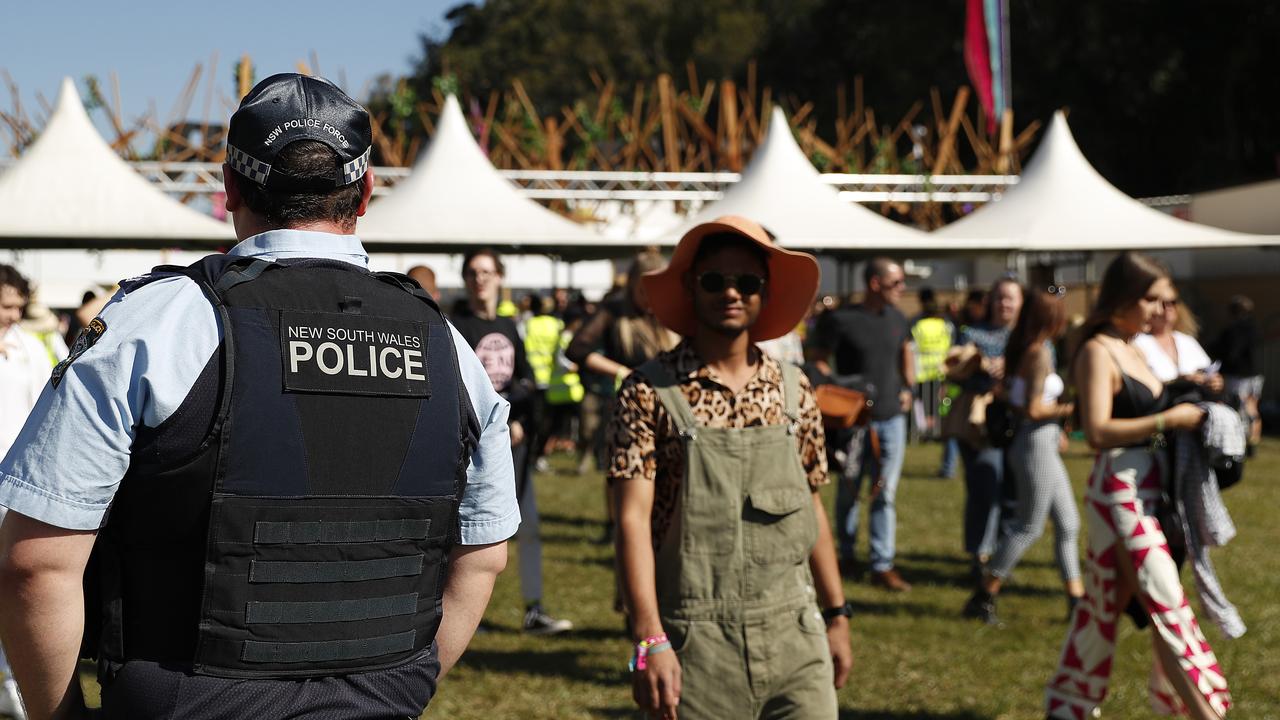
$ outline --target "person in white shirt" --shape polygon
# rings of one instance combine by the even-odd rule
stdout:
[[[0,264],[0,457],[7,454],[50,376],[52,365],[46,348],[38,338],[22,329],[20,324],[31,293],[28,281],[12,266]],[[3,685],[0,689],[0,713],[18,718],[25,718],[17,688],[2,648],[0,648],[0,671],[4,676]],[[0,505],[0,521],[4,520],[5,508]]]
[[[1198,322],[1189,309],[1181,308],[1177,293],[1175,289],[1167,297],[1162,299],[1162,309],[1151,318],[1149,332],[1137,335],[1133,342],[1141,351],[1154,375],[1165,384],[1181,378],[1190,380],[1216,393],[1222,390],[1223,379],[1212,365],[1212,361],[1195,337],[1198,330]]]

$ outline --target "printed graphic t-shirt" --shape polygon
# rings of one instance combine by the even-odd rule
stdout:
[[[533,372],[527,361],[523,343],[512,318],[499,317],[489,320],[478,317],[469,310],[450,315],[449,319],[472,347],[484,368],[495,390],[511,403],[511,419],[525,422],[530,411],[530,389],[533,385]]]

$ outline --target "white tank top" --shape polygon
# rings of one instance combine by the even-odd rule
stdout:
[[[1047,404],[1056,401],[1065,392],[1065,386],[1061,377],[1056,373],[1049,373],[1046,377],[1043,384],[1042,401]],[[1027,391],[1026,383],[1023,377],[1019,376],[1013,379],[1010,385],[1009,400],[1012,404],[1018,407],[1025,407],[1027,403],[1026,397]]]

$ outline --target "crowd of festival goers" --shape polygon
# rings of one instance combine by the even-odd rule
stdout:
[[[1150,692],[1158,709],[1216,718],[1231,704],[1221,670],[1186,601],[1179,578],[1181,563],[1193,563],[1206,614],[1230,637],[1243,633],[1243,624],[1211,574],[1204,549],[1213,544],[1213,502],[1196,476],[1215,471],[1218,490],[1239,478],[1239,464],[1260,438],[1260,341],[1250,299],[1238,295],[1230,301],[1231,322],[1214,342],[1201,345],[1196,321],[1163,266],[1139,254],[1124,253],[1108,267],[1088,317],[1068,318],[1064,287],[1028,287],[1012,274],[948,303],[930,288],[917,288],[919,315],[909,319],[900,309],[907,283],[900,264],[884,257],[867,261],[858,302],[821,297],[792,331],[758,345],[774,361],[800,367],[812,388],[839,387],[867,401],[854,422],[825,422],[825,467],[837,484],[833,529],[841,577],[867,580],[888,592],[910,592],[910,576],[895,565],[897,487],[909,438],[943,442],[940,477],[964,476],[963,548],[970,561],[973,595],[958,613],[996,625],[999,594],[1020,560],[1052,521],[1052,541],[1069,629],[1058,669],[1047,687],[1050,717],[1077,717],[1104,697],[1117,624],[1126,617],[1152,633],[1155,660]],[[465,293],[443,309],[476,352],[495,387],[511,404],[510,425],[522,519],[517,546],[526,633],[572,632],[571,608],[555,605],[555,587],[544,589],[534,479],[555,452],[568,456],[569,472],[615,476],[632,460],[618,445],[629,435],[615,415],[615,397],[632,371],[681,344],[681,336],[657,322],[640,277],[664,269],[668,260],[653,250],[636,255],[612,291],[596,303],[564,288],[525,294],[504,289],[504,261],[493,251],[478,249],[464,258]],[[0,456],[8,449],[53,366],[67,353],[66,340],[102,302],[86,296],[86,307],[62,321],[34,302],[27,281],[10,266],[0,266]],[[1061,456],[1073,431],[1099,452],[1083,498],[1075,494]],[[605,482],[599,489],[609,517],[602,542],[615,542],[619,509],[616,482]],[[438,296],[431,269],[419,267],[408,273]],[[627,613],[627,591],[621,576],[615,592],[616,610]],[[856,544],[864,504],[868,539],[865,554]],[[1243,445],[1230,432],[1233,419],[1243,431]],[[1082,528],[1087,536],[1082,563],[1079,547]],[[1208,459],[1191,449],[1212,446]],[[670,511],[657,501],[653,514]]]

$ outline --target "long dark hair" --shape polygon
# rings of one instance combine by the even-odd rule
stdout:
[[[1059,294],[1042,291],[1033,292],[1023,287],[1024,301],[1005,348],[1005,377],[1007,382],[1018,373],[1022,361],[1031,349],[1056,335],[1065,327],[1067,317],[1065,303]]]
[[[1142,299],[1157,280],[1169,277],[1169,271],[1162,263],[1146,255],[1132,251],[1125,251],[1115,258],[1107,267],[1104,273],[1098,297],[1089,315],[1081,328],[1075,344],[1076,355],[1089,340],[1109,324],[1116,313],[1131,307]]]
[[[657,249],[645,249],[635,255],[628,270],[625,291],[622,295],[623,299],[622,305],[625,314],[631,316],[638,316],[646,314],[635,303],[634,298],[636,290],[640,285],[642,276],[647,273],[663,269],[668,264],[666,259]]]

